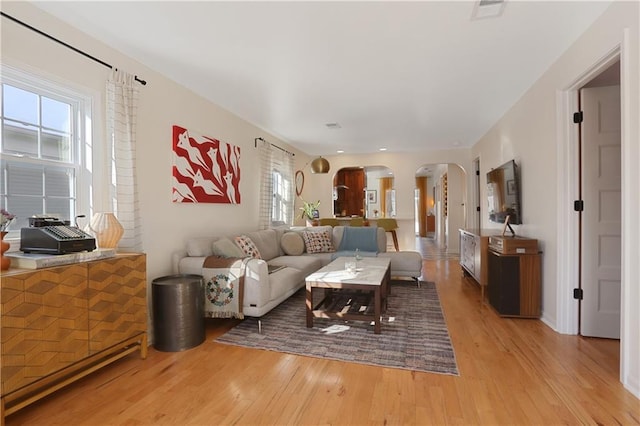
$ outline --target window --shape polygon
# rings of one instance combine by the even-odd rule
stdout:
[[[28,217],[35,215],[49,215],[75,224],[75,216],[80,212],[88,215],[91,183],[90,160],[85,165],[85,158],[91,154],[90,137],[91,98],[62,85],[3,65],[1,92],[1,115],[0,149],[1,155],[0,204],[17,217],[10,229],[16,238],[18,229],[28,226]]]
[[[272,224],[291,224],[293,217],[292,209],[293,207],[293,201],[291,198],[292,191],[291,180],[286,178],[283,173],[276,169],[272,172],[273,192],[272,217],[271,220]]]

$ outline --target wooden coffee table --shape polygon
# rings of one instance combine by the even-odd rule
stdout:
[[[344,261],[354,261],[352,257],[339,257],[314,273],[306,277],[306,323],[308,328],[313,327],[313,318],[329,318],[347,320],[374,321],[374,334],[381,334],[381,314],[386,308],[386,299],[389,292],[390,264],[390,258],[370,257],[365,257],[357,262],[357,271],[353,273],[346,270]],[[313,288],[322,288],[327,289],[322,300],[314,307],[313,298]],[[357,300],[358,304],[350,303],[339,303],[342,300]],[[362,296],[369,296],[368,299]]]

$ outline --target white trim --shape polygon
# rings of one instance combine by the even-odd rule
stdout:
[[[578,279],[578,215],[572,208],[573,201],[578,198],[578,188],[579,184],[578,173],[579,167],[577,159],[578,153],[578,137],[577,125],[573,124],[572,116],[574,112],[578,110],[578,99],[576,90],[560,91],[556,92],[557,112],[557,122],[561,124],[557,126],[557,163],[558,189],[557,198],[558,248],[557,253],[558,259],[556,296],[557,300],[557,308],[555,325],[554,330],[564,334],[578,334],[578,302],[573,299],[573,288],[577,287]]]
[[[638,328],[633,326],[632,312],[638,317],[638,277],[640,273],[640,267],[637,261],[640,257],[638,241],[640,241],[640,228],[638,224],[637,215],[640,204],[637,194],[640,175],[637,168],[640,155],[640,149],[637,141],[632,138],[632,122],[637,126],[637,117],[631,117],[631,94],[632,89],[630,63],[631,54],[630,47],[631,46],[629,29],[625,28],[620,49],[621,122],[621,141],[622,163],[621,167],[622,191],[622,236],[621,313],[620,364],[620,380],[636,397],[640,398],[640,382],[637,369],[634,378],[633,366],[638,367]],[[632,282],[635,288],[635,294],[632,288]]]
[[[614,63],[621,57],[619,45],[605,55],[566,89],[556,92],[557,116],[558,124],[557,128],[558,182],[557,217],[558,231],[558,262],[560,266],[557,270],[557,306],[555,331],[565,334],[578,334],[579,315],[578,302],[573,299],[573,290],[578,284],[578,270],[579,248],[578,244],[579,228],[578,215],[573,210],[573,202],[578,199],[579,179],[578,148],[579,138],[577,126],[573,122],[573,113],[579,110],[578,90],[592,79]]]

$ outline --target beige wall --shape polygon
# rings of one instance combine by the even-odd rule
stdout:
[[[579,78],[622,44],[627,43],[622,53],[623,73],[623,236],[623,301],[621,352],[621,379],[628,389],[640,397],[640,318],[637,307],[640,303],[639,281],[640,231],[637,219],[640,176],[638,169],[640,158],[638,122],[640,115],[638,100],[640,89],[638,85],[640,44],[638,40],[638,2],[616,2],[576,42],[524,95],[474,147],[472,156],[481,158],[481,200],[486,200],[486,171],[514,157],[521,169],[523,225],[515,227],[517,233],[539,239],[543,257],[543,320],[556,330],[560,321],[569,312],[576,313],[567,322],[577,323],[577,303],[566,296],[577,283],[562,282],[559,278],[566,269],[576,266],[557,262],[566,255],[559,247],[559,240],[569,229],[558,226],[562,212],[572,208],[570,200],[559,205],[558,200],[566,198],[561,183],[566,180],[567,166],[558,162],[562,146],[567,143],[563,130],[566,126],[560,121],[558,95],[572,87]],[[483,226],[490,226],[486,217],[482,217]],[[624,42],[626,28],[628,37]]]
[[[472,169],[470,149],[453,149],[440,151],[405,153],[384,153],[352,155],[345,154],[326,156],[331,165],[330,173],[323,175],[310,174],[309,167],[305,168],[305,185],[302,198],[306,200],[320,200],[320,217],[326,217],[332,215],[332,185],[335,174],[338,170],[344,167],[363,166],[385,166],[391,169],[394,175],[394,187],[396,191],[396,198],[397,218],[401,229],[397,230],[400,249],[411,250],[415,249],[414,212],[414,202],[415,174],[421,166],[428,164],[444,164],[448,163],[460,165],[460,174]],[[298,219],[297,224],[304,223]]]

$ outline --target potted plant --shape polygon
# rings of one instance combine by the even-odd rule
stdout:
[[[321,201],[313,202],[308,202],[303,200],[303,206],[299,208],[302,212],[300,217],[306,220],[308,225],[314,226],[317,225],[319,216],[318,208]]]

